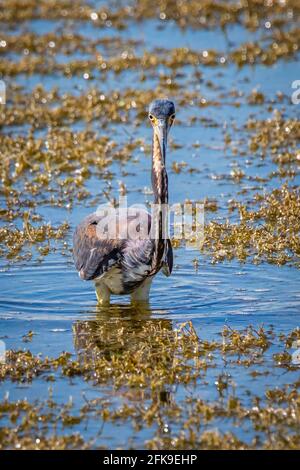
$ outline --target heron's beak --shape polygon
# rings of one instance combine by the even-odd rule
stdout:
[[[165,119],[159,119],[155,127],[155,132],[158,138],[160,145],[161,153],[164,163],[166,156],[167,140],[169,128],[168,123]]]

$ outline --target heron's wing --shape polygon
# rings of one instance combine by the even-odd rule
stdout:
[[[82,223],[75,230],[73,238],[73,255],[76,268],[79,272],[80,277],[85,280],[91,280],[102,275],[115,265],[119,263],[121,257],[120,244],[120,240],[103,239],[97,236],[97,225],[101,218],[100,216],[94,213],[84,219]]]
[[[168,238],[167,243],[167,247],[165,256],[163,260],[162,269],[163,274],[166,276],[170,276],[172,272],[173,266],[173,252],[171,242]]]
[[[149,274],[151,270],[154,247],[154,242],[149,238],[144,239],[127,239],[123,251],[122,265],[124,269],[127,284],[128,283],[137,284],[143,281]]]

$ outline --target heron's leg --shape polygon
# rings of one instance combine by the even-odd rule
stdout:
[[[110,303],[110,297],[111,293],[107,286],[106,286],[104,282],[100,281],[99,281],[95,283],[95,287],[96,295],[98,302],[101,305],[109,305]]]
[[[147,303],[149,302],[149,298],[150,290],[152,282],[152,277],[147,279],[131,294],[131,301],[134,303],[138,303],[142,302],[143,303]]]

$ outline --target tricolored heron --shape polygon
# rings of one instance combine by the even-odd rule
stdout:
[[[162,207],[168,204],[168,180],[166,168],[166,160],[167,138],[175,117],[175,107],[173,101],[165,100],[154,100],[149,107],[149,119],[153,128],[152,165],[152,182],[154,197],[155,214],[152,218],[148,212],[143,211],[147,219],[147,229],[146,236],[141,238],[131,237],[124,238],[119,236],[122,230],[122,225],[126,222],[130,224],[132,220],[127,211],[117,210],[118,226],[115,237],[105,239],[99,236],[97,229],[101,223],[103,216],[96,212],[86,217],[75,230],[73,241],[73,254],[76,268],[82,280],[94,280],[97,298],[100,304],[109,304],[111,294],[120,295],[130,294],[133,302],[147,302],[153,277],[162,269],[165,275],[169,276],[172,270],[173,262],[172,246],[169,238],[163,234],[163,227],[165,222]],[[156,232],[150,229],[155,225]],[[113,221],[108,220],[108,227]]]

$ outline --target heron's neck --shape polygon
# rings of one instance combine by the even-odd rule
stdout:
[[[168,201],[168,178],[165,166],[165,157],[162,153],[158,138],[154,132],[153,139],[152,170],[152,183],[154,195],[154,211],[152,219],[151,232],[154,239],[154,251],[152,261],[152,273],[158,272],[161,267],[163,257],[165,252],[167,228],[167,220],[166,212]]]
[[[154,132],[153,137],[153,141],[152,164],[152,184],[154,195],[154,204],[168,204],[168,178],[166,169],[165,164],[165,157],[162,153],[160,145],[158,138]]]

